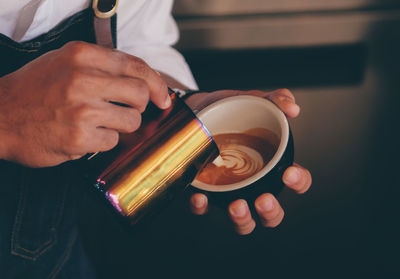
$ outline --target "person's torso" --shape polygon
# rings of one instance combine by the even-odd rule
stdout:
[[[84,203],[85,191],[90,185],[84,180],[79,162],[70,162],[55,167],[34,169],[3,160],[0,160],[0,235],[0,268],[2,272],[2,278],[64,278],[93,278],[93,272],[79,242],[78,231],[79,205]],[[94,13],[89,7],[63,20],[48,32],[26,41],[19,43],[0,33],[0,78],[16,70],[45,53],[59,48],[71,41],[84,41],[90,43],[95,43],[94,26]],[[115,17],[111,20],[112,32],[115,33]]]
[[[21,42],[30,40],[44,33],[46,33],[67,18],[87,8],[91,5],[92,0],[14,0],[10,1],[6,0],[0,0],[0,33],[10,38],[15,41]],[[129,14],[139,12],[146,5],[151,5],[160,0],[119,0],[119,11],[129,9]],[[121,13],[121,14],[123,18],[125,13]],[[125,21],[122,17],[123,23]]]

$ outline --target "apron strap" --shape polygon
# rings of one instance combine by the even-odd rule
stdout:
[[[94,17],[94,26],[96,41],[98,45],[108,48],[115,48],[112,37],[111,21],[111,17],[115,15],[117,8],[119,0],[92,0],[92,7],[94,11],[95,16]]]

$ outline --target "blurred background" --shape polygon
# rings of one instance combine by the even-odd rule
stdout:
[[[125,233],[107,214],[103,221],[107,224],[101,232],[93,232],[113,239],[99,243],[91,243],[93,251],[104,251],[92,255],[102,278],[124,276],[128,278],[256,278],[390,278],[399,278],[400,242],[399,218],[400,208],[399,157],[398,108],[400,96],[400,0],[338,0],[332,1],[306,0],[175,0],[174,13],[182,36],[176,47],[184,54],[202,90],[212,90],[225,88],[270,90],[285,87],[292,90],[302,111],[298,118],[290,121],[294,136],[296,161],[311,170],[313,177],[313,184],[309,192],[300,196],[286,189],[278,196],[287,216],[277,229],[266,229],[259,226],[250,236],[242,237],[234,233],[224,210],[212,206],[206,216],[192,216],[188,207],[189,191],[177,199],[164,211],[132,235]]]

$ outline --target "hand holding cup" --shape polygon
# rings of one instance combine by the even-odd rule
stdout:
[[[233,96],[242,95],[251,95],[265,98],[276,104],[288,118],[297,117],[300,111],[299,106],[295,103],[295,99],[292,93],[286,89],[282,89],[271,92],[255,91],[246,91],[226,90],[216,91],[212,93],[199,93],[188,98],[186,102],[193,110],[201,111],[210,104],[222,99]],[[275,227],[281,223],[284,215],[284,211],[273,194],[267,192],[259,195],[254,202],[254,207],[259,216],[262,225],[266,227]],[[256,224],[250,212],[248,202],[244,199],[238,199],[231,202],[228,207],[228,211],[236,230],[240,234],[250,234],[254,229]],[[284,184],[298,193],[303,193],[307,191],[311,184],[311,175],[309,171],[294,163],[284,171],[281,178]],[[199,215],[203,214],[207,211],[208,199],[204,194],[198,193],[193,195],[190,201],[192,212]]]

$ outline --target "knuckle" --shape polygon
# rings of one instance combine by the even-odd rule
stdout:
[[[92,113],[92,111],[91,107],[87,104],[81,104],[75,111],[75,119],[79,121],[84,121],[90,117]]]
[[[127,117],[125,123],[126,128],[126,132],[133,132],[135,131],[140,127],[141,123],[141,115],[138,111],[134,109],[130,109],[128,112]]]
[[[69,76],[68,77],[67,82],[65,85],[64,93],[64,97],[66,101],[71,101],[76,100],[78,96],[82,94],[85,90],[84,89],[88,80],[86,75],[77,69],[74,69],[69,72]]]
[[[139,76],[147,76],[149,72],[149,67],[146,62],[142,59],[137,57],[131,56],[129,60],[130,66],[133,67],[134,72]]]
[[[66,44],[64,47],[67,51],[69,57],[68,58],[71,63],[75,64],[79,63],[84,59],[88,52],[90,48],[91,50],[91,46],[89,43],[78,41],[74,41]]]
[[[118,144],[119,140],[119,136],[118,132],[115,131],[111,131],[104,139],[104,151],[105,151],[109,150],[113,148]]]
[[[135,89],[136,95],[135,93],[134,99],[135,97],[135,102],[137,105],[140,112],[143,112],[145,109],[148,103],[150,98],[150,94],[149,89],[146,82],[143,80],[139,79],[135,79],[134,81],[133,79],[133,85],[132,85]]]
[[[279,89],[278,92],[280,93],[277,93],[287,97],[292,100],[294,101],[294,96],[292,92],[288,89],[286,88],[282,88],[284,89]]]
[[[290,90],[286,88],[282,88],[277,91],[284,94],[288,94],[291,95],[292,94]]]
[[[87,141],[87,135],[84,129],[80,128],[74,128],[76,129],[72,129],[69,133],[69,138],[68,143],[66,146],[66,151],[70,154],[78,154],[82,151],[84,146]]]
[[[63,48],[71,49],[78,48],[82,46],[88,44],[82,41],[70,41],[65,44]]]
[[[157,94],[159,94],[161,99],[163,100],[167,97],[168,93],[168,87],[166,83],[161,79],[159,83],[159,88]]]
[[[208,205],[208,201],[206,196],[202,194],[198,193],[196,193],[191,196],[190,201],[191,208],[193,213],[200,215],[203,214],[207,211]]]
[[[235,227],[236,232],[240,235],[245,235],[249,234],[255,230],[256,224],[254,220],[252,219],[247,222],[247,223],[240,225],[236,224],[236,229]]]
[[[68,161],[77,160],[84,156],[86,154],[80,154],[74,155],[76,154],[71,154],[67,156],[67,159]]]
[[[66,102],[69,103],[73,102],[76,98],[76,91],[72,85],[73,84],[69,84],[65,89],[63,93],[64,96],[63,97]]]
[[[275,228],[280,225],[283,219],[285,214],[283,210],[280,210],[277,214],[271,217],[266,218],[262,216],[261,217],[261,222],[264,227],[273,228]]]
[[[69,118],[72,125],[74,127],[77,129],[82,129],[82,128],[88,121],[94,117],[96,117],[96,113],[95,112],[90,105],[86,104],[82,104],[74,108],[70,114]]]

